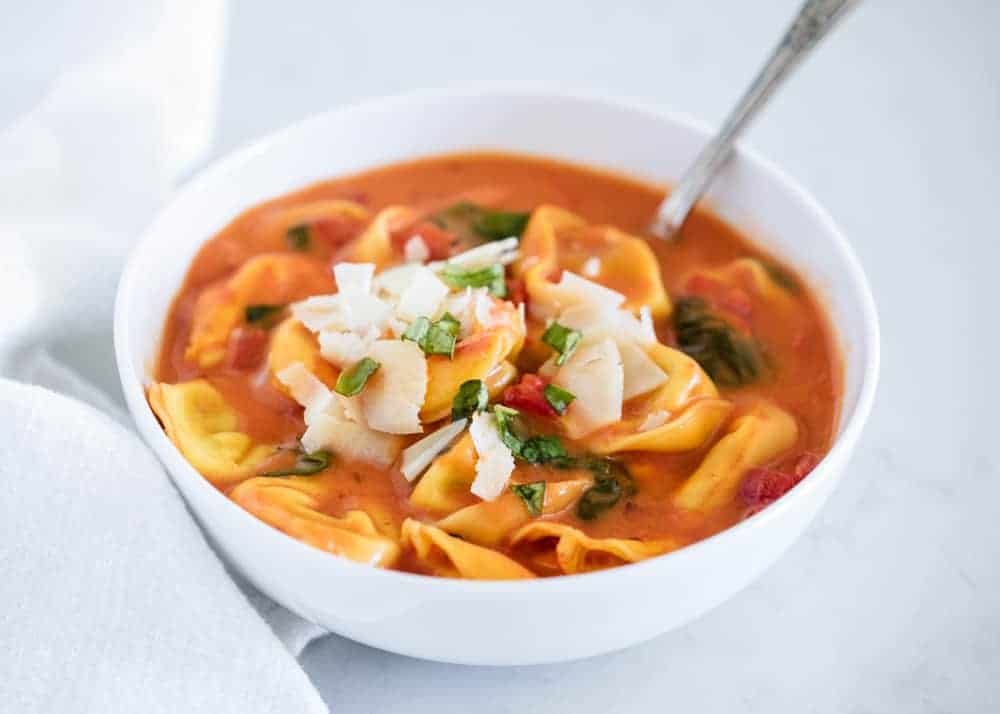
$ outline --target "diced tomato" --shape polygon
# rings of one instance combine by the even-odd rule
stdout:
[[[686,292],[703,298],[716,308],[748,321],[753,311],[753,306],[750,296],[741,288],[729,285],[712,277],[697,272],[688,280],[686,286]]]
[[[806,477],[820,461],[820,457],[814,453],[806,451],[790,462],[791,466],[790,471],[765,468],[754,468],[749,470],[742,481],[740,492],[742,499],[750,508],[750,514],[758,512],[778,499]]]
[[[557,413],[544,397],[544,390],[548,383],[547,381],[535,374],[524,374],[518,384],[510,386],[504,391],[502,400],[505,405],[518,410],[545,417],[556,417]]]
[[[343,216],[335,216],[311,222],[309,226],[311,235],[332,248],[337,248],[345,244],[356,236],[360,231],[362,225],[359,221]]]
[[[229,368],[242,370],[255,368],[262,362],[267,349],[269,336],[267,331],[257,327],[239,326],[232,331],[228,340],[225,364]]]
[[[429,221],[425,221],[394,234],[392,238],[398,252],[402,252],[407,241],[414,236],[419,236],[427,247],[430,260],[442,260],[451,256],[453,248],[457,242],[457,237]]]
[[[523,280],[515,278],[509,278],[506,280],[507,294],[507,299],[515,304],[521,304],[527,302],[528,297],[525,284]]]

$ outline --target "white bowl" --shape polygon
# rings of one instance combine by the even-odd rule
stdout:
[[[759,515],[680,551],[632,565],[590,574],[516,582],[468,581],[426,577],[362,566],[307,546],[264,524],[216,491],[186,461],[165,436],[144,397],[166,312],[199,245],[246,208],[311,182],[417,156],[487,147],[548,155],[661,181],[676,179],[710,135],[705,128],[661,111],[595,98],[530,89],[421,92],[362,104],[316,116],[257,142],[205,170],[174,197],[151,224],[130,259],[118,291],[115,319],[115,347],[124,393],[141,435],[159,456],[208,535],[225,557],[264,593],[300,615],[359,642],[411,656],[456,663],[507,665],[556,662],[599,654],[635,644],[686,623],[726,600],[763,572],[802,533],[839,480],[870,410],[877,380],[879,353],[877,317],[868,285],[853,251],[824,210],[798,185],[760,157],[742,149],[709,194],[717,211],[807,276],[830,313],[845,362],[844,395],[836,444],[806,481]]]

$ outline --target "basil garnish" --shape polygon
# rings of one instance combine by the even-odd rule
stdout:
[[[488,403],[488,392],[482,380],[475,379],[464,382],[460,387],[453,401],[451,416],[453,422],[470,416],[476,412],[486,410]]]
[[[559,415],[563,415],[568,407],[575,399],[575,395],[568,391],[553,384],[549,384],[544,387],[543,394],[546,401]]]
[[[284,309],[284,305],[272,304],[256,304],[245,307],[245,321],[250,324],[267,321],[269,318],[273,317]]]
[[[421,316],[408,326],[401,337],[401,339],[415,341],[425,354],[432,355],[438,354],[447,355],[452,358],[461,326],[457,318],[446,312],[440,319],[433,323],[426,317]]]
[[[290,248],[296,251],[303,252],[309,250],[311,243],[311,236],[308,224],[300,224],[289,228],[286,232],[286,240]]]
[[[512,485],[510,488],[524,503],[530,515],[536,517],[542,514],[544,503],[544,497],[546,485],[545,480],[531,483]]]
[[[453,288],[478,287],[486,287],[491,294],[499,298],[503,298],[507,295],[504,266],[496,264],[481,268],[469,269],[456,265],[450,264],[445,266],[440,275],[441,279],[449,286]]]
[[[267,472],[261,475],[267,477],[285,477],[299,475],[310,475],[318,473],[328,467],[332,459],[332,452],[325,450],[322,450],[310,453],[300,453],[293,468]]]
[[[516,420],[519,415],[517,410],[501,405],[494,405],[493,412],[498,424],[498,429],[501,439],[508,447],[514,456],[533,464],[542,464],[567,458],[567,453],[559,436],[545,435],[534,436],[525,438],[519,435],[516,430]]]
[[[564,326],[553,321],[542,335],[542,341],[554,349],[560,355],[556,360],[556,365],[561,366],[566,362],[576,349],[582,338],[582,333]]]
[[[369,357],[365,357],[350,368],[341,372],[335,386],[335,391],[339,394],[350,397],[358,394],[363,390],[372,374],[380,367],[380,363]]]

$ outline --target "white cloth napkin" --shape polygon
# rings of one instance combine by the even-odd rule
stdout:
[[[0,380],[0,681],[0,710],[23,713],[246,712],[326,712],[325,706],[294,657],[321,631],[231,578],[202,535],[160,465],[129,428],[129,419],[121,408],[111,346],[113,296],[121,267],[134,239],[168,193],[179,172],[204,155],[212,140],[225,20],[224,0],[79,1],[73,9],[87,22],[88,42],[55,82],[41,104],[0,133],[0,303],[8,307],[0,324],[0,374],[26,384]]]

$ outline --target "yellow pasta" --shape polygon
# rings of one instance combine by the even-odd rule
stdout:
[[[710,510],[731,501],[739,488],[740,480],[748,469],[762,465],[778,457],[795,443],[798,435],[798,427],[793,417],[773,403],[761,400],[746,414],[734,420],[727,433],[714,445],[698,468],[675,493],[674,504],[692,510]]]
[[[403,206],[392,206],[379,211],[361,235],[347,246],[338,256],[340,260],[359,263],[373,263],[378,270],[387,267],[395,261],[395,257],[391,238],[392,232],[413,221],[415,215],[411,208]]]
[[[220,486],[236,483],[250,476],[258,465],[275,451],[273,446],[255,443],[248,434],[238,431],[238,415],[218,391],[206,380],[201,379],[179,384],[156,383],[150,387],[148,394],[149,403],[162,424],[168,436],[193,466],[213,484]]]
[[[564,209],[544,204],[535,209],[521,241],[521,258],[514,267],[515,273],[523,277],[533,310],[540,315],[555,316],[567,306],[555,282],[562,270],[568,270],[619,292],[625,296],[623,307],[636,313],[643,307],[647,307],[654,318],[664,318],[670,313],[671,304],[662,283],[659,265],[653,252],[644,240],[608,226],[588,226],[583,219]]]
[[[469,579],[492,580],[525,579],[536,577],[531,571],[510,558],[496,551],[467,542],[449,535],[439,528],[408,518],[402,525],[402,542],[405,547],[412,548],[421,565],[434,575]]]
[[[299,362],[308,370],[330,388],[334,387],[340,371],[321,356],[318,342],[316,336],[295,319],[290,318],[285,320],[272,331],[268,356],[268,367],[271,377],[271,382],[274,387],[291,396],[287,386],[280,382],[275,375],[294,363]]]
[[[437,514],[450,513],[474,502],[476,498],[470,494],[469,489],[475,477],[476,452],[470,435],[466,432],[450,449],[436,459],[417,484],[410,496],[410,504]]]
[[[227,342],[233,329],[244,323],[246,307],[256,304],[284,305],[317,293],[330,291],[333,285],[332,276],[318,263],[301,255],[276,253],[259,255],[249,260],[229,279],[203,291],[195,304],[189,341],[185,354],[186,359],[196,362],[201,368],[208,368],[220,363],[225,356]]]
[[[666,539],[646,541],[620,538],[592,538],[570,525],[546,521],[535,521],[518,530],[511,538],[512,547],[530,555],[532,564],[537,565],[539,569],[570,574],[582,573],[635,562],[671,551],[679,547],[678,543]]]
[[[437,526],[448,533],[483,546],[494,547],[499,546],[511,532],[529,522],[532,518],[521,498],[509,491],[493,501],[486,501],[462,508],[438,522]],[[561,481],[551,481],[546,484],[542,514],[549,515],[562,511],[574,504],[585,490],[592,485],[593,480],[589,478]]]
[[[258,477],[243,482],[232,491],[230,498],[239,505],[265,522],[293,537],[315,547],[358,562],[385,568],[391,567],[399,560],[400,548],[396,541],[379,531],[372,519],[366,512],[358,510],[348,511],[341,519],[320,512],[325,488],[310,478],[295,478],[281,479]]]

